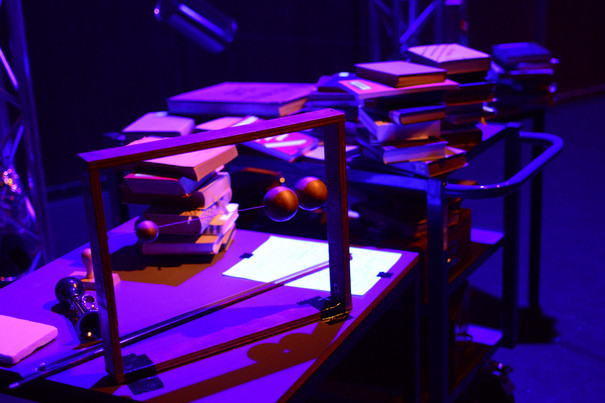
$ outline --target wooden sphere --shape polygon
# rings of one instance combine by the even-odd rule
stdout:
[[[159,230],[157,225],[153,221],[147,220],[143,220],[137,224],[136,229],[136,235],[139,240],[144,243],[148,243],[154,241],[158,236]]]
[[[326,202],[328,194],[327,188],[324,182],[315,177],[306,177],[299,180],[295,185],[294,190],[298,198],[300,208],[306,210],[313,210],[319,208]]]
[[[265,212],[270,219],[277,222],[281,222],[289,220],[296,214],[298,207],[298,197],[292,190],[284,186],[278,186],[269,190],[264,196],[263,203]]]

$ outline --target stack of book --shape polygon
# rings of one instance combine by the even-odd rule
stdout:
[[[229,173],[221,169],[238,155],[235,145],[230,145],[143,161],[137,165],[134,171],[125,175],[122,190],[122,200],[126,203],[142,204],[147,206],[143,212],[143,219],[152,221],[158,226],[159,234],[156,240],[142,245],[142,252],[146,255],[170,255],[215,254],[229,245],[233,235],[238,214],[238,204],[231,203],[232,193]],[[130,144],[160,140],[163,138],[147,136]]]
[[[425,176],[432,176],[445,173],[465,165],[464,151],[452,147],[440,137],[442,120],[445,116],[445,108],[444,98],[447,91],[457,89],[459,84],[446,78],[445,69],[400,60],[381,62],[356,64],[356,78],[338,81],[340,86],[355,96],[358,102],[358,120],[365,130],[358,130],[357,140],[363,147],[363,156],[367,159],[386,165],[391,169],[399,170]]]
[[[496,84],[496,98],[493,104],[497,109],[518,109],[522,107],[550,107],[554,101],[554,95],[556,91],[555,74],[555,69],[559,61],[553,57],[550,51],[537,43],[529,42],[519,42],[492,45],[492,62],[488,78]]]
[[[453,145],[467,149],[481,142],[481,131],[477,128],[477,124],[493,116],[495,111],[486,104],[494,99],[494,83],[486,78],[490,67],[491,58],[489,54],[456,43],[436,44],[411,47],[407,49],[407,56],[410,61],[442,68],[447,71],[447,78],[459,83],[459,89],[447,91],[445,98],[446,110],[441,129],[441,136]]]
[[[339,72],[332,75],[322,75],[316,83],[316,88],[308,96],[303,110],[308,111],[329,108],[337,109],[345,113],[345,117],[347,122],[353,123],[357,121],[357,111],[358,103],[353,94],[342,88],[338,83],[343,80],[348,80],[356,78],[355,74],[350,72]]]
[[[292,162],[317,147],[319,143],[319,139],[309,134],[302,132],[292,132],[274,136],[243,142],[242,145],[259,152],[288,162]],[[204,122],[197,125],[194,129],[198,132],[208,131],[249,124],[262,120],[261,118],[253,115],[243,117],[233,116],[225,116]]]

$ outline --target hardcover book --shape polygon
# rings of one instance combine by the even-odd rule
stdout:
[[[158,205],[152,205],[143,212],[144,219],[152,221],[158,226],[160,235],[166,234],[179,235],[200,235],[207,229],[213,219],[217,216],[223,215],[227,212],[226,207],[231,200],[231,189],[221,199],[206,209],[185,210],[176,206]]]
[[[432,136],[438,136],[440,132],[440,121],[436,120],[402,125],[394,123],[388,120],[380,120],[380,118],[367,112],[365,109],[360,107],[358,113],[360,121],[371,135],[369,142],[374,145],[380,145],[391,144],[407,140],[425,140]]]
[[[486,71],[490,69],[491,55],[456,43],[450,43],[448,44],[435,44],[418,46],[414,46],[407,49],[407,54],[410,61],[446,69],[448,76],[452,74],[468,73],[478,71]]]
[[[434,177],[448,173],[467,165],[466,158],[466,154],[465,150],[449,146],[445,149],[445,156],[437,159],[424,161],[412,161],[389,164],[389,166],[401,171],[415,174],[424,177]]]
[[[291,162],[317,146],[319,141],[316,137],[300,132],[293,132],[281,135],[268,137],[251,141],[243,142],[242,145],[289,162]],[[236,117],[226,116],[197,125],[197,129],[208,130],[217,129],[234,126],[239,126],[253,123],[261,119],[253,114],[245,117]]]
[[[419,145],[398,145],[382,146],[380,150],[382,154],[382,159],[385,164],[390,164],[408,161],[430,161],[446,157],[446,151],[447,141],[436,140],[434,141],[430,141],[425,144]]]
[[[315,137],[301,132],[292,132],[281,135],[268,137],[242,143],[244,145],[253,149],[288,162],[291,162],[313,149],[319,144],[319,140]]]
[[[386,111],[380,108],[366,108],[366,111],[370,111],[378,116],[381,116],[386,119],[390,119],[392,122],[404,125],[412,123],[426,122],[430,120],[437,120],[445,118],[445,104],[440,104],[438,105],[410,106]]]
[[[167,101],[168,109],[171,114],[184,115],[255,115],[267,117],[280,117],[296,112],[302,108],[308,95],[315,89],[315,84],[297,83],[236,82],[224,82],[212,86],[199,89],[170,97]]]
[[[446,71],[443,69],[415,63],[408,62],[400,60],[395,61],[390,61],[355,64],[356,74],[358,77],[381,83],[389,86],[396,87],[412,86],[442,82],[446,79]]]
[[[185,255],[208,254],[216,254],[227,247],[234,234],[235,228],[235,222],[228,227],[224,227],[220,232],[215,234],[207,233],[195,236],[164,236],[160,235],[156,240],[142,245],[142,253],[145,255]]]
[[[141,193],[132,194],[137,197],[139,201],[144,201],[144,204],[170,204],[181,207],[187,207],[191,209],[206,209],[216,202],[227,198],[231,199],[231,190],[230,177],[228,172],[219,172],[203,183],[202,185],[191,192],[180,197],[167,194],[157,193],[152,195]]]
[[[338,83],[340,85],[355,96],[359,100],[363,100],[384,97],[391,97],[403,95],[444,90],[453,90],[459,87],[458,83],[448,79],[442,82],[397,88],[389,86],[369,80],[359,78],[350,80],[343,80]]]
[[[485,82],[480,82],[460,84],[459,90],[450,91],[446,92],[444,100],[447,106],[459,105],[488,102],[493,101],[495,87],[495,83],[484,81]]]
[[[125,140],[127,143],[145,136],[154,135],[164,137],[175,137],[189,134],[193,132],[195,121],[191,118],[179,116],[172,116],[164,111],[159,112],[153,112],[147,113],[123,129],[122,132],[125,136]]]
[[[137,164],[137,171],[161,176],[180,177],[186,177],[195,181],[199,181],[220,167],[233,160],[238,155],[236,145],[229,145],[163,157],[143,161]],[[145,142],[162,140],[158,137],[148,136],[130,143],[131,144],[139,144]]]
[[[124,178],[124,181],[133,195],[158,195],[176,198],[184,198],[188,197],[197,191],[203,191],[208,188],[215,189],[218,187],[225,188],[230,187],[230,180],[228,172],[219,172],[213,171],[201,180],[197,181],[184,177],[170,177],[153,175],[135,172],[127,174]]]
[[[492,45],[492,56],[495,62],[506,69],[517,69],[519,64],[519,63],[534,64],[548,64],[552,57],[551,52],[540,44],[533,42],[517,42],[515,43],[508,43]]]

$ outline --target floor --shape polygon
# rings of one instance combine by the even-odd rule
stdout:
[[[605,400],[605,388],[602,383],[605,376],[605,295],[602,291],[605,284],[605,248],[602,243],[605,220],[603,204],[605,172],[599,169],[605,147],[605,122],[601,117],[605,109],[605,95],[559,103],[548,112],[545,132],[559,135],[565,142],[564,151],[544,170],[544,198],[543,209],[541,282],[540,295],[544,318],[540,321],[528,322],[522,311],[520,326],[520,341],[514,349],[499,349],[494,358],[512,367],[511,379],[515,385],[516,402],[600,402]],[[472,283],[490,295],[498,295],[498,284],[499,272],[487,270],[476,272]],[[527,259],[522,261],[520,303],[522,307],[527,307]],[[489,220],[489,211],[479,209],[473,217],[479,220]]]
[[[605,400],[605,326],[604,322],[605,300],[605,248],[602,244],[605,220],[604,195],[605,171],[598,169],[605,151],[605,94],[558,103],[548,111],[546,122],[546,132],[558,135],[565,140],[564,152],[545,168],[542,249],[541,282],[540,292],[543,315],[539,321],[527,314],[527,231],[523,231],[520,302],[522,310],[520,317],[520,341],[514,349],[500,348],[494,358],[513,368],[511,379],[515,386],[514,396],[517,402],[596,402]],[[55,248],[57,256],[87,241],[83,208],[78,198],[50,201],[51,225],[55,234]],[[476,304],[484,308],[479,314],[490,319],[497,318],[498,302],[500,287],[501,254],[495,254],[484,267],[472,276],[471,283],[476,291],[473,297]],[[501,202],[494,200],[487,202],[473,202],[466,205],[473,210],[473,225],[499,229]],[[486,156],[475,165],[485,167],[468,173],[482,179],[500,164],[495,154]],[[524,189],[522,230],[527,228],[527,193]]]
[[[605,400],[605,388],[603,382],[605,371],[605,295],[602,291],[605,281],[605,249],[601,243],[604,234],[605,212],[603,205],[605,174],[599,167],[605,147],[605,122],[600,117],[605,110],[605,94],[559,102],[546,113],[545,132],[557,135],[565,141],[564,150],[544,169],[540,290],[541,316],[533,316],[528,309],[528,246],[529,185],[522,188],[522,240],[521,244],[519,342],[513,349],[500,348],[493,359],[512,367],[510,377],[515,387],[514,395],[517,402],[600,402]],[[482,308],[473,311],[474,316],[497,325],[502,255],[497,254],[470,278],[474,291],[471,303]],[[473,227],[501,228],[501,200],[487,201],[464,201],[472,210]],[[489,183],[491,172],[498,171],[501,164],[497,152],[479,157],[471,176],[481,183]],[[531,130],[531,121],[523,121],[525,130]],[[526,150],[524,161],[530,160]]]

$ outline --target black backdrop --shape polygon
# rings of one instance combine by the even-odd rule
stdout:
[[[104,147],[103,133],[118,131],[146,112],[164,110],[166,98],[177,93],[225,81],[264,81],[315,82],[320,75],[352,70],[354,63],[369,60],[366,24],[366,0],[308,0],[304,1],[224,0],[210,2],[239,22],[236,40],[224,53],[213,55],[194,45],[167,26],[156,21],[153,15],[154,0],[103,0],[91,1],[57,0],[52,1],[23,1],[25,23],[47,184],[54,187],[80,180],[77,153]],[[547,18],[548,30],[545,43],[561,60],[558,85],[562,91],[594,86],[605,81],[602,74],[595,74],[595,65],[602,72],[604,28],[603,7],[595,0],[579,3],[557,0],[548,2]],[[487,52],[491,43],[531,40],[535,38],[537,23],[541,10],[521,0],[497,1],[470,0],[470,46]]]

